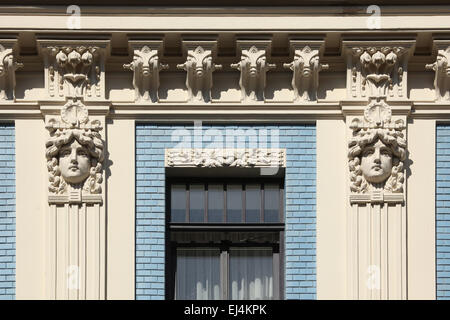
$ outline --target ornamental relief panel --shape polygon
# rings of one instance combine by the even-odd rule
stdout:
[[[350,178],[351,199],[357,199],[351,195],[361,195],[365,194],[370,195],[372,201],[379,201],[383,202],[383,193],[403,194],[404,174],[404,162],[406,158],[406,141],[404,136],[406,127],[402,119],[392,120],[390,107],[384,102],[379,102],[374,102],[367,106],[363,118],[354,118],[350,125],[352,132],[352,136],[349,141],[348,146],[348,151]]]
[[[69,102],[62,108],[60,119],[53,117],[48,118],[46,124],[46,129],[50,132],[50,136],[46,143],[46,149],[47,167],[49,174],[49,202],[60,202],[80,203],[85,199],[101,201],[103,174],[102,164],[104,159],[104,146],[100,131],[103,129],[99,120],[89,120],[87,108],[79,101],[75,103]]]
[[[45,81],[48,98],[59,100],[70,99],[105,100],[105,57],[107,53],[108,41],[93,41],[89,42],[73,41],[41,40],[37,40],[39,45],[38,49],[44,60],[45,76]]]
[[[202,167],[207,168],[230,167],[250,168],[273,167],[286,167],[286,157],[284,149],[166,149],[165,156],[165,167]]]
[[[409,56],[412,52],[413,41],[384,42],[378,41],[371,42],[343,41],[347,58],[347,94],[349,99],[373,99],[371,98],[407,99],[407,74],[408,60]]]

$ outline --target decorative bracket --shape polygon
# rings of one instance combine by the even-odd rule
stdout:
[[[202,101],[207,102],[211,102],[212,75],[213,71],[222,69],[222,65],[217,65],[213,63],[213,58],[216,54],[217,41],[183,41],[184,50],[187,51],[187,61],[182,64],[178,64],[176,68],[184,70],[187,72],[186,80],[186,84],[188,92],[188,101],[193,102],[197,102]]]
[[[109,40],[84,41],[58,40],[38,40],[39,50],[44,57],[45,71],[45,82],[49,97],[55,99],[80,99],[105,100],[105,61]]]
[[[435,71],[435,75],[434,84],[435,88],[436,100],[441,102],[450,100],[450,40],[434,40],[434,43],[437,49],[437,56],[436,61],[432,64],[427,64],[425,69]]]
[[[15,58],[16,54],[17,39],[0,39],[0,100],[15,100],[15,87],[16,83],[15,76],[15,71],[19,68],[23,67],[23,63],[18,63]]]
[[[344,41],[343,43],[346,49],[347,59],[347,90],[349,98],[358,99],[384,99],[388,98],[395,99],[407,99],[407,64],[409,56],[412,51],[413,41],[394,41],[396,42],[382,41],[365,42],[355,41]]]
[[[135,101],[144,101],[159,102],[158,91],[160,83],[159,78],[159,72],[164,69],[168,69],[168,65],[159,63],[159,58],[161,54],[161,49],[163,44],[162,40],[135,41],[131,40],[130,44],[133,51],[133,61],[128,64],[124,64],[124,68],[134,72],[133,79],[133,84],[135,91]]]
[[[265,101],[264,92],[266,85],[266,74],[269,70],[277,68],[275,64],[270,64],[266,62],[266,55],[268,55],[270,49],[271,41],[250,41],[238,40],[237,45],[241,52],[241,61],[230,66],[240,71],[240,79],[239,83],[241,88],[241,102],[248,102]]]
[[[327,64],[323,64],[319,63],[319,54],[323,45],[324,41],[308,41],[290,40],[291,49],[294,51],[294,60],[290,63],[285,63],[283,66],[293,71],[292,86],[294,93],[294,102],[317,101],[317,94],[319,83],[319,72],[322,70],[327,70],[330,66]]]

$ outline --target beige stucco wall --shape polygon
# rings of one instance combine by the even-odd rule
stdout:
[[[346,299],[346,238],[346,198],[347,194],[346,189],[347,184],[345,168],[347,164],[346,151],[346,127],[343,120],[318,120],[316,124],[317,140],[317,220],[316,228],[317,232],[317,299]]]
[[[40,299],[44,298],[45,280],[46,275],[44,271],[46,262],[45,237],[46,189],[46,175],[45,146],[43,142],[46,138],[46,131],[41,120],[15,120],[16,142],[16,299]]]
[[[436,259],[435,238],[435,146],[435,120],[429,119],[413,119],[408,126],[408,137],[409,163],[407,171],[408,179],[407,185],[408,219],[408,297],[411,299],[436,299],[435,276],[435,263]]]
[[[107,131],[108,143],[107,149],[108,153],[106,169],[107,181],[107,210],[108,214],[107,233],[107,299],[134,299],[135,291],[135,169],[135,142],[135,125],[134,120],[115,120],[108,123]]]

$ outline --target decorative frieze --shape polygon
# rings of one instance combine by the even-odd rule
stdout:
[[[72,99],[105,100],[105,56],[108,54],[106,49],[109,41],[86,41],[38,40],[39,45],[39,49],[44,58],[45,70],[45,80],[47,92],[50,99]]]
[[[212,73],[216,70],[222,69],[222,65],[213,64],[213,57],[216,51],[216,41],[183,41],[183,45],[184,49],[187,53],[187,59],[185,63],[177,65],[177,68],[186,71],[186,85],[188,92],[188,102],[211,102],[211,89],[213,84],[212,77]]]
[[[162,49],[163,41],[154,41],[130,41],[131,48],[133,52],[133,61],[130,63],[123,66],[126,70],[133,70],[133,86],[135,90],[135,101],[142,102],[148,101],[151,102],[159,102],[158,89],[160,84],[159,73],[161,70],[168,69],[168,65],[160,63],[161,47]]]
[[[250,102],[265,101],[264,92],[266,85],[266,74],[269,70],[277,68],[275,64],[271,64],[266,62],[268,52],[270,48],[271,42],[269,41],[244,41],[238,40],[237,43],[238,47],[241,51],[241,61],[230,66],[240,71],[240,78],[239,83],[241,90],[241,102]]]
[[[396,41],[394,42],[384,41],[362,42],[350,41],[343,41],[346,50],[347,60],[347,87],[348,97],[352,99],[407,99],[407,64],[412,45],[412,41]]]
[[[435,92],[436,101],[441,102],[450,100],[450,40],[434,40],[435,45],[437,49],[437,55],[436,60],[434,63],[426,65],[426,69],[435,71],[435,76],[434,80]]]
[[[329,65],[319,63],[319,51],[323,45],[323,41],[305,41],[291,40],[290,42],[292,50],[294,51],[294,59],[291,63],[287,63],[282,66],[293,71],[292,83],[292,87],[294,94],[294,102],[300,102],[317,101],[317,94],[319,83],[319,72],[322,70],[328,70]]]
[[[17,43],[17,40],[9,39],[0,39],[0,100],[15,100],[15,87],[16,83],[15,76],[15,71],[19,68],[23,67],[23,64],[16,61],[16,53],[15,47]]]
[[[165,158],[165,167],[203,167],[207,168],[224,167],[257,168],[266,167],[286,167],[286,158],[284,149],[166,149]]]

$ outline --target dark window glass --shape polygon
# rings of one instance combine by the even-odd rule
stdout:
[[[238,223],[242,222],[242,197],[243,193],[241,185],[227,185],[227,222],[232,223]]]
[[[177,267],[176,274],[175,297],[180,300],[220,300],[220,250],[216,248],[210,249],[197,248],[187,249],[179,249],[177,251]]]
[[[229,256],[229,284],[230,298],[234,300],[268,300],[274,298],[273,284],[274,280],[273,273],[273,253],[271,248],[231,248]]]
[[[280,222],[279,216],[280,196],[279,185],[265,184],[264,189],[264,222]]]
[[[171,222],[186,222],[186,185],[172,185],[171,188]]]
[[[223,216],[224,208],[224,194],[223,185],[213,185],[209,184],[208,187],[208,222],[213,223],[224,222]]]
[[[260,185],[247,185],[245,194],[246,200],[246,222],[255,223],[260,222],[261,196]]]
[[[191,184],[190,187],[190,217],[189,221],[192,222],[204,222],[205,204],[204,198],[205,194],[204,189],[204,185],[202,184]]]

